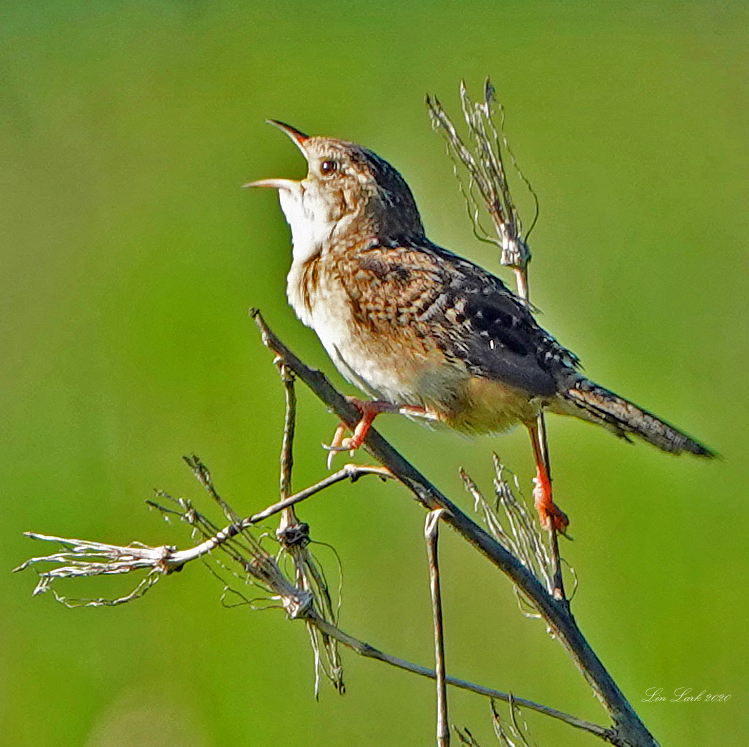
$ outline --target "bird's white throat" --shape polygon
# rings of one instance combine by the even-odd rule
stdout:
[[[280,204],[291,230],[293,247],[293,264],[302,266],[322,251],[323,246],[330,241],[333,232],[336,226],[337,221],[331,218],[325,201],[308,191],[300,184],[297,189],[279,189],[279,196]]]
[[[329,243],[337,222],[330,217],[327,207],[321,199],[317,199],[298,182],[289,188],[279,189],[279,198],[281,206],[291,230],[293,247],[292,262],[287,278],[287,296],[292,307],[302,322],[317,331],[320,323],[315,314],[316,294],[310,292],[305,286],[306,271],[310,262],[322,253],[325,245]]]

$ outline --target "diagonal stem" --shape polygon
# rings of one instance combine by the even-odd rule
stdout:
[[[434,485],[372,428],[367,435],[364,446],[390,473],[407,487],[424,507],[430,510],[445,508],[443,520],[507,576],[532,603],[571,656],[614,722],[617,738],[627,747],[657,747],[657,743],[583,635],[566,601],[554,599],[524,565],[437,489]],[[357,408],[332,386],[324,374],[307,366],[277,338],[268,327],[257,309],[249,311],[261,332],[263,343],[277,355],[281,356],[290,369],[310,388],[313,393],[350,427],[354,427],[360,418]]]
[[[361,466],[350,464],[315,484],[266,508],[259,512],[227,526],[200,544],[186,550],[175,552],[163,563],[171,571],[176,570],[188,562],[208,553],[228,540],[235,537],[251,526],[291,507],[337,483],[347,480],[356,481],[359,477],[370,474],[377,475],[382,478],[393,478],[387,469],[382,468]],[[153,502],[147,501],[150,505],[159,506]]]

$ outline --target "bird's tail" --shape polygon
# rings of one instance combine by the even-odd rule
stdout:
[[[673,426],[627,400],[585,378],[581,378],[560,395],[562,400],[559,404],[559,411],[601,424],[621,437],[628,438],[628,434],[634,434],[665,451],[677,454],[685,452],[704,457],[711,458],[717,456],[715,452]]]

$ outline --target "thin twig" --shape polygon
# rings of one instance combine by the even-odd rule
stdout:
[[[336,483],[346,480],[356,481],[364,475],[376,475],[383,479],[392,479],[393,475],[384,467],[347,464],[339,470],[296,494],[269,506],[264,510],[244,519],[242,523],[248,525],[255,524],[283,510],[304,500]]]
[[[495,471],[494,485],[496,502],[493,506],[487,501],[480,489],[464,470],[460,469],[460,475],[466,488],[473,498],[475,510],[482,514],[487,527],[492,535],[533,573],[549,593],[553,593],[553,570],[550,553],[540,526],[528,510],[525,504],[514,495],[512,488],[504,475],[505,469],[495,453],[493,459]]]
[[[280,465],[281,467],[279,481],[280,496],[282,500],[288,498],[291,493],[291,478],[293,466],[293,445],[296,417],[296,396],[293,375],[282,362],[278,362],[279,372],[284,386],[285,404],[285,413]],[[298,523],[293,507],[289,507],[283,511],[279,532],[283,531],[289,526]]]
[[[497,690],[454,677],[446,674],[445,679],[446,684],[483,696],[507,702],[513,702],[523,707],[551,717],[592,734],[609,743],[623,747],[627,745],[619,736],[614,729],[604,727],[539,703]],[[325,621],[314,617],[314,613],[310,613],[310,619],[328,635],[365,658],[371,658],[403,670],[431,679],[436,679],[436,671],[386,653],[361,640],[351,636]]]
[[[391,474],[383,468],[347,464],[342,469],[294,495],[271,505],[259,512],[229,525],[217,532],[201,543],[191,548],[173,553],[164,563],[170,571],[176,570],[187,563],[208,553],[228,540],[234,538],[246,529],[322,491],[334,484],[349,479],[353,482],[365,475],[376,475],[382,478],[392,478]],[[150,504],[160,508],[157,504],[149,500]]]
[[[443,622],[438,552],[438,523],[445,510],[439,509],[428,513],[425,522],[425,535],[429,568],[435,647],[435,664],[437,695],[437,747],[449,747],[450,736],[447,709],[446,677],[444,647]]]
[[[500,263],[514,270],[518,297],[530,308],[528,269],[531,253],[526,241],[522,237],[522,224],[512,198],[505,169],[503,151],[508,153],[517,171],[538,203],[536,195],[527,179],[522,173],[510,151],[503,131],[504,113],[500,105],[500,128],[494,124],[496,100],[495,90],[488,77],[484,83],[483,100],[474,104],[463,81],[460,86],[460,99],[463,116],[473,143],[473,150],[465,144],[451,120],[436,97],[427,96],[427,104],[434,126],[443,130],[453,160],[458,159],[468,172],[470,179],[469,188],[462,191],[474,213],[478,216],[478,205],[471,188],[476,185],[495,229],[496,237],[484,236],[501,248]],[[560,600],[565,599],[565,594],[557,531],[551,521],[548,530],[554,565],[554,597]],[[551,481],[551,466],[548,448],[544,415],[542,410],[536,418],[541,442],[541,452],[547,474]],[[477,218],[473,221],[475,226],[479,223]]]
[[[311,594],[323,618],[336,624],[338,608],[334,603],[323,571],[310,550],[310,533],[308,524],[299,520],[292,505],[283,510],[276,535],[281,545],[280,555],[287,554],[292,560],[297,586]],[[294,437],[296,425],[296,395],[293,374],[279,357],[276,362],[284,386],[285,409],[280,471],[280,495],[282,500],[287,499],[291,491]],[[307,620],[307,629],[314,658],[315,684],[315,697],[319,696],[320,674],[324,673],[338,692],[344,693],[343,670],[337,642],[321,632]]]
[[[241,519],[228,504],[221,498],[216,489],[211,477],[210,472],[206,466],[195,454],[183,457],[183,461],[191,468],[196,478],[203,486],[221,508],[225,516],[230,521],[237,522]]]
[[[510,747],[531,747],[526,735],[528,730],[526,723],[521,724],[519,721],[519,709],[517,706],[516,700],[512,694],[508,702],[510,715],[510,723],[506,726],[501,716],[496,707],[495,699],[492,699],[490,704],[495,735],[502,745],[506,745]],[[516,741],[520,740],[521,745]]]

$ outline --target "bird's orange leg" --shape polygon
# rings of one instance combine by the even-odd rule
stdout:
[[[383,400],[365,401],[349,396],[348,401],[356,406],[362,412],[362,417],[354,429],[350,437],[344,439],[344,434],[347,428],[346,423],[340,423],[336,430],[331,445],[323,445],[325,449],[329,451],[328,462],[328,468],[330,468],[333,456],[337,453],[347,451],[353,454],[363,443],[374,419],[380,414],[385,412],[420,415],[424,413],[423,408],[410,406],[398,406]]]
[[[558,532],[565,535],[569,520],[567,515],[553,502],[551,480],[547,470],[540,441],[538,426],[535,422],[526,424],[531,438],[537,471],[533,493],[535,507],[539,515],[540,522],[543,528],[548,529],[552,527]]]

